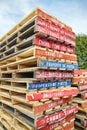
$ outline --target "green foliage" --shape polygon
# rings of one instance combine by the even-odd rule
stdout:
[[[78,61],[79,69],[87,69],[87,35],[78,35],[76,38],[76,53]]]

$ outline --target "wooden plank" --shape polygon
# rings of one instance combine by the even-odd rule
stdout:
[[[85,127],[79,123],[80,122],[75,121],[75,126],[77,126],[77,130],[79,128],[82,130],[86,130],[86,127]]]
[[[83,76],[81,75],[86,76],[87,76],[87,71],[85,70],[78,70],[74,71],[74,73],[75,76],[81,76],[79,75]]]
[[[14,125],[17,130],[21,129],[28,130],[34,130],[33,126],[32,128],[28,123],[28,125],[24,122],[21,120],[17,118],[15,118],[14,123]]]
[[[76,130],[87,130],[87,128],[83,128],[78,125],[80,124],[76,124],[75,126]]]
[[[80,98],[74,98],[73,101],[74,103],[78,103],[79,109],[81,108],[81,109],[85,110],[86,109],[87,111],[87,100],[83,100]]]
[[[77,84],[78,85],[85,84],[87,81],[87,77],[82,77],[84,76],[80,77],[74,77],[72,80],[72,84]]]
[[[74,85],[74,84],[71,86],[76,87],[81,91],[86,90],[87,90],[87,84],[86,83],[84,84],[80,84],[82,85],[78,84]]]
[[[10,106],[12,106],[12,104],[11,99],[8,98],[4,96],[1,97],[1,102]]]
[[[2,118],[7,120],[5,121],[9,122],[7,123],[11,125],[13,124],[13,116],[4,110],[2,110],[1,117]]]
[[[11,130],[11,126],[10,125],[7,121],[7,120],[2,118],[1,121],[1,123],[8,129],[6,130]]]

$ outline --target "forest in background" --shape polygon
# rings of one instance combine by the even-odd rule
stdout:
[[[79,69],[87,69],[87,35],[77,35],[76,38],[76,53],[78,61]]]

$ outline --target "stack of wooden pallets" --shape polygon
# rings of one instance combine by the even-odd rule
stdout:
[[[78,69],[77,60],[74,49],[75,49],[75,35],[70,27],[61,22],[53,16],[49,15],[40,9],[36,9],[24,19],[19,23],[10,31],[4,36],[0,40],[0,102],[1,100],[0,107],[0,118],[1,126],[2,130],[6,128],[8,130],[38,130],[36,129],[43,130],[74,130],[74,124],[75,114],[78,110],[78,106],[72,103],[72,98],[78,94],[77,88],[71,88],[71,79],[73,76],[73,70]]]
[[[77,130],[86,130],[87,128],[87,71],[85,70],[75,70],[74,73],[74,77],[72,81],[73,86],[77,87],[79,89],[79,93],[73,100],[73,102],[77,103],[79,108],[79,110],[77,114],[76,113],[76,118],[75,123]]]

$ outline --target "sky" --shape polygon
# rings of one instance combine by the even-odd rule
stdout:
[[[87,0],[0,0],[0,37],[1,37],[5,34],[11,29],[27,15],[37,7],[39,7],[46,11],[48,13],[54,16],[62,21],[73,28],[73,31],[77,34],[86,34],[87,36]]]

